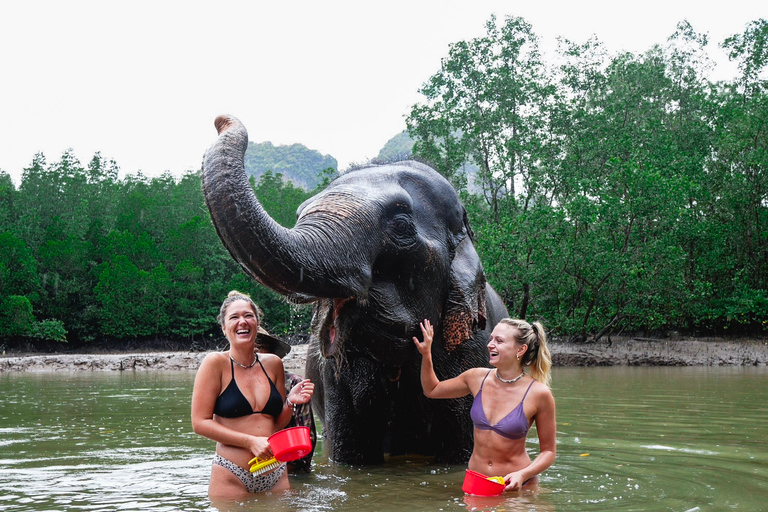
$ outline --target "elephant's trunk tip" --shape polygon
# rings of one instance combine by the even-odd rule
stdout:
[[[234,120],[231,116],[225,115],[219,115],[215,120],[215,126],[219,135],[220,135],[230,127],[234,124]]]

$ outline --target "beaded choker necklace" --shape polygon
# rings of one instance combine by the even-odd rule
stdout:
[[[249,369],[253,367],[258,361],[258,358],[255,354],[253,362],[248,365],[244,365],[239,362],[236,360],[230,355],[229,357],[231,360],[233,362],[240,367],[244,369]]]
[[[518,376],[514,378],[509,380],[501,378],[498,373],[498,369],[496,372],[494,372],[497,379],[502,382],[507,384],[516,382],[522,378],[525,374],[525,372],[523,372]]]

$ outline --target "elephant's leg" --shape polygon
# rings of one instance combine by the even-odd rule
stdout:
[[[330,459],[337,463],[358,464],[374,464],[383,462],[384,448],[388,417],[390,412],[390,400],[382,383],[380,371],[376,364],[363,358],[354,358],[341,365],[334,360],[328,360],[324,368],[325,414],[324,437]]]
[[[464,397],[457,399],[432,401],[432,412],[431,439],[435,455],[435,462],[441,463],[462,464],[467,463],[472,453],[474,444],[473,433],[473,426],[470,419],[471,397]]]
[[[390,455],[410,454],[431,455],[435,454],[431,438],[432,418],[431,406],[434,401],[425,397],[422,390],[420,378],[420,364],[413,363],[410,367],[403,369],[399,379],[395,382],[388,382],[388,384],[394,405],[392,415],[392,436]]]
[[[428,399],[423,395],[420,379],[419,367],[403,372],[396,389],[392,394],[395,405],[393,413],[392,440],[392,455],[411,453],[436,457],[434,462],[463,464],[468,461],[473,449],[473,427],[469,414],[471,406],[471,397],[453,400],[440,400]]]

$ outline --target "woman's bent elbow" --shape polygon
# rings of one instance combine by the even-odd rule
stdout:
[[[198,435],[202,435],[205,436],[205,421],[197,419],[192,419],[192,428],[194,433]]]

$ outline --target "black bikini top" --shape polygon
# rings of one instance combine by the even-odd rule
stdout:
[[[267,402],[261,411],[254,411],[250,403],[240,390],[235,380],[234,367],[234,361],[231,360],[232,379],[229,384],[221,394],[217,397],[214,408],[214,414],[227,418],[234,418],[241,417],[253,414],[268,414],[276,418],[280,415],[283,409],[283,401],[281,395],[264,368],[257,355],[255,355],[257,361],[266,375],[270,385],[270,394]]]

